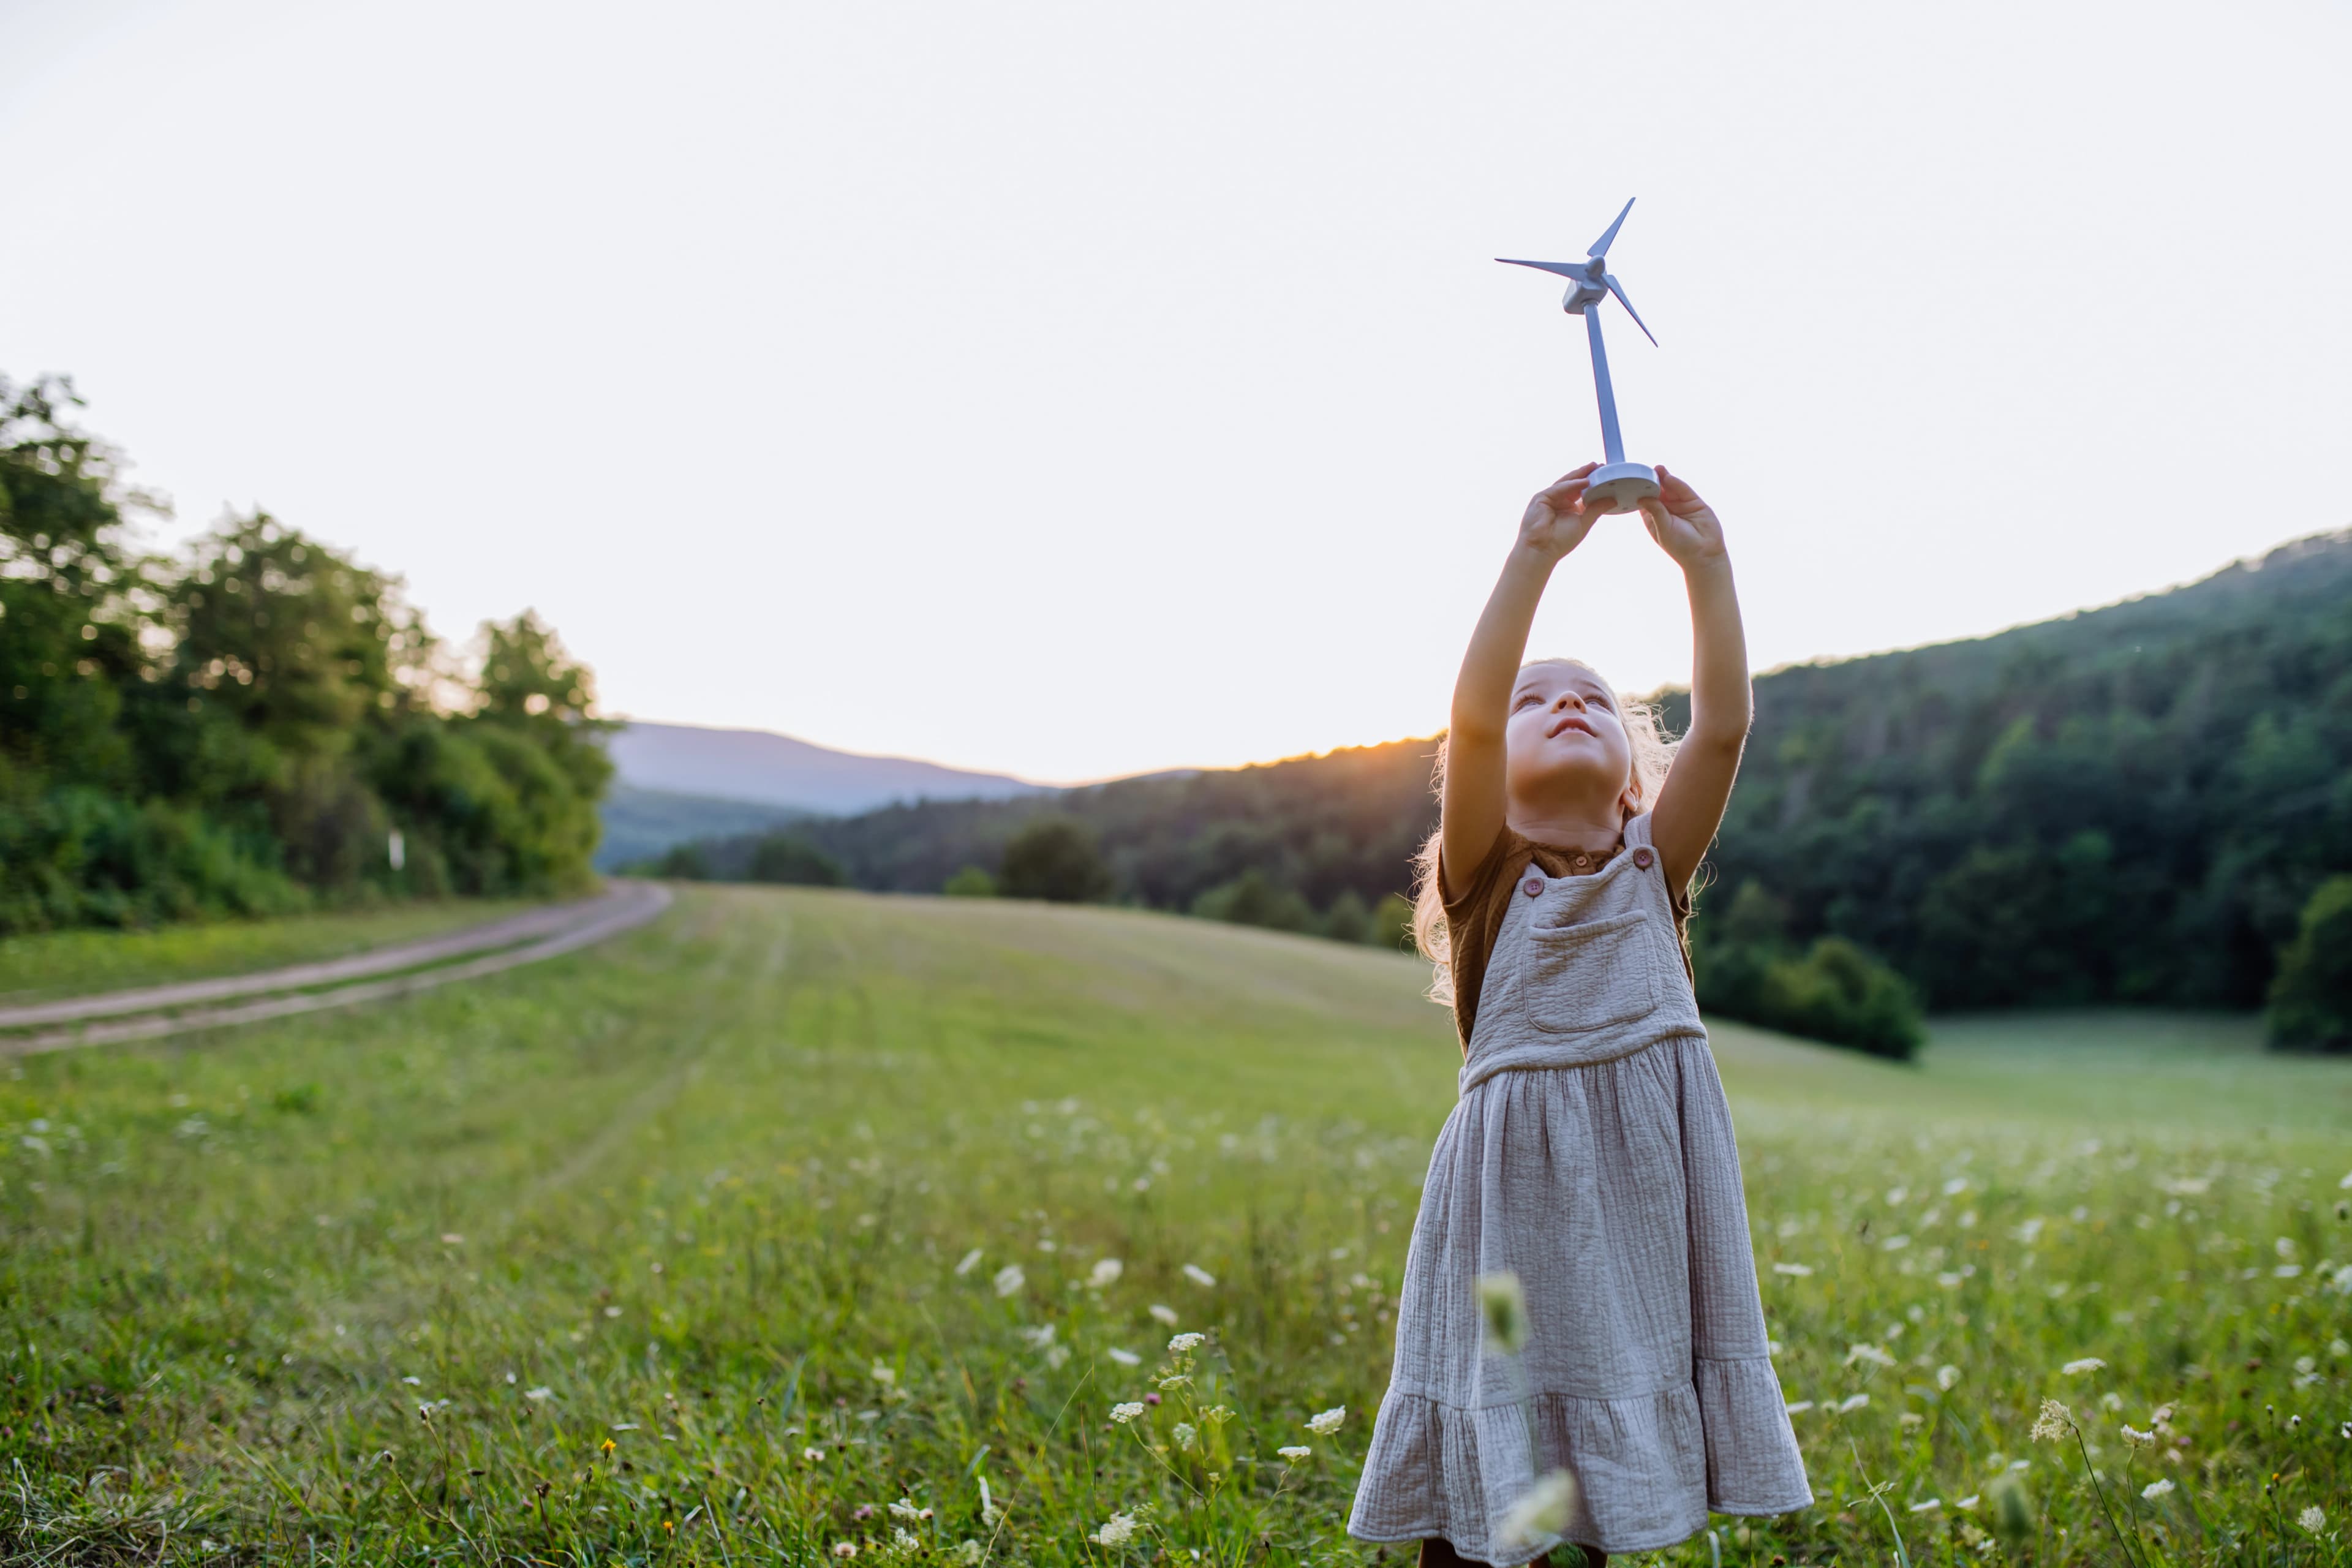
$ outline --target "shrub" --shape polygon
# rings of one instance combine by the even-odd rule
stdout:
[[[1238,878],[1198,896],[1190,911],[1196,917],[1282,931],[1303,932],[1315,929],[1317,919],[1304,897],[1294,889],[1279,887],[1255,867]]]
[[[1004,897],[1081,903],[1100,899],[1108,892],[1112,879],[1090,829],[1067,817],[1044,817],[1023,827],[1007,844],[1003,858],[1000,888]]]
[[[1744,882],[1723,914],[1694,924],[1694,955],[1699,1004],[1708,1012],[1895,1059],[1910,1059],[1925,1041],[1925,1026],[1917,994],[1900,973],[1843,937],[1821,937],[1800,954],[1787,938],[1787,905],[1753,879]]]
[[[966,865],[948,879],[941,890],[948,896],[968,898],[992,898],[997,894],[996,879],[984,868],[976,865]]]
[[[2269,994],[2268,1023],[2272,1044],[2282,1048],[2339,1052],[2352,1051],[2352,875],[2336,875],[2321,882],[2303,909],[2296,936],[2281,951],[2278,970]]]
[[[839,863],[798,836],[788,832],[776,832],[761,837],[753,848],[747,869],[748,880],[771,884],[833,887],[842,886],[845,879]]]

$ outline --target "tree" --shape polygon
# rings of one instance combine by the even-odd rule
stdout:
[[[999,883],[1004,897],[1063,902],[1082,902],[1100,899],[1108,892],[1112,880],[1090,829],[1068,817],[1051,816],[1037,819],[1018,831],[1004,847]]]
[[[796,834],[777,831],[761,837],[753,848],[748,868],[749,880],[769,884],[835,887],[843,885],[845,879],[840,864]]]
[[[2279,1047],[2335,1052],[2352,1052],[2352,875],[2336,875],[2320,883],[2305,907],[2294,940],[2284,948],[2270,994],[2268,1018],[2272,1042]]]
[[[982,868],[976,865],[966,865],[947,879],[941,890],[949,897],[978,898],[992,898],[998,893],[996,879]]]

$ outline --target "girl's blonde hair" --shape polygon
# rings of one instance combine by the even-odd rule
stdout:
[[[1666,734],[1656,705],[1647,701],[1623,701],[1605,678],[1580,661],[1562,658],[1529,660],[1519,672],[1543,665],[1571,665],[1591,675],[1608,693],[1619,713],[1629,740],[1631,754],[1628,786],[1632,800],[1626,819],[1653,808],[1679,742]],[[1413,938],[1420,952],[1433,964],[1434,975],[1427,994],[1433,1002],[1450,1006],[1454,999],[1450,963],[1453,952],[1445,915],[1439,870],[1443,822],[1425,840],[1414,858]],[[1433,760],[1431,791],[1442,799],[1446,760],[1446,742],[1442,740]]]

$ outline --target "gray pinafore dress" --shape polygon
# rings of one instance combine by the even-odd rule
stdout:
[[[1348,1526],[1352,1536],[1378,1542],[1444,1538],[1465,1559],[1511,1564],[1534,1554],[1498,1537],[1496,1526],[1540,1470],[1565,1465],[1580,1482],[1577,1509],[1562,1538],[1615,1553],[1662,1549],[1694,1536],[1712,1512],[1765,1516],[1805,1507],[1812,1500],[1768,1348],[1730,1117],[1684,964],[1669,891],[1643,814],[1628,822],[1624,850],[1593,875],[1551,878],[1531,864],[1521,874],[1486,970],[1454,1109],[1436,1141],[1410,1247],[1398,1310],[1395,1358]],[[1505,1270],[1519,1277],[1529,1329],[1521,1358],[1540,1452],[1531,1468],[1517,1374],[1506,1358],[1484,1350],[1475,1280]]]

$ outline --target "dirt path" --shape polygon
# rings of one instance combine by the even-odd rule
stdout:
[[[577,950],[648,922],[673,901],[669,889],[653,883],[618,882],[600,897],[535,910],[446,936],[401,944],[341,960],[293,965],[251,974],[120,991],[0,1010],[0,1029],[65,1022],[68,1026],[0,1039],[0,1055],[24,1055],[193,1031],[401,997],[456,981],[478,978]],[[395,973],[469,953],[484,955],[415,973]],[[241,996],[264,998],[225,1007],[191,1005]],[[395,977],[366,983],[368,976],[389,973]]]

